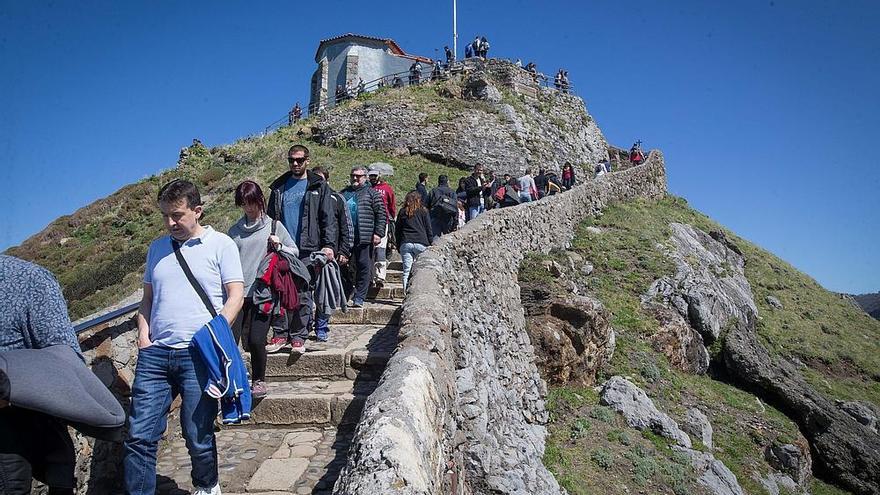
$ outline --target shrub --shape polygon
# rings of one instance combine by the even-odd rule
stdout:
[[[591,453],[591,460],[599,467],[606,470],[611,468],[613,465],[613,456],[609,450],[603,448],[599,448]]]

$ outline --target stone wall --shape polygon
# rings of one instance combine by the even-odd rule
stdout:
[[[89,330],[80,336],[80,345],[88,365],[104,383],[108,385],[127,413],[129,408],[131,387],[133,383],[137,357],[136,332],[136,324],[132,315],[128,314]],[[122,478],[122,442],[112,442],[94,439],[80,434],[71,428],[70,430],[77,456],[76,474],[78,487],[77,494],[102,494],[119,492]],[[37,493],[44,491],[38,489]]]
[[[613,202],[643,197],[660,198],[666,194],[666,178],[662,155],[654,150],[645,165],[610,174],[580,186],[567,193],[517,207],[489,211],[460,230],[443,238],[419,257],[403,311],[399,348],[388,364],[377,390],[369,397],[353,440],[348,463],[334,488],[337,494],[380,493],[384,494],[561,493],[558,483],[542,464],[547,418],[544,402],[546,389],[535,365],[535,356],[527,334],[517,278],[518,267],[525,253],[568,247],[578,223]]]

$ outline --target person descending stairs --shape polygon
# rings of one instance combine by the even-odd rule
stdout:
[[[236,426],[224,426],[217,436],[220,485],[224,494],[274,492],[305,494],[329,494],[347,459],[349,445],[366,398],[372,393],[398,341],[398,326],[403,295],[401,261],[395,260],[389,264],[386,283],[380,288],[372,288],[363,307],[333,314],[328,343],[309,340],[305,354],[285,352],[269,355],[266,372],[267,397],[255,402],[250,420]],[[158,494],[178,494],[190,492],[190,464],[183,438],[179,431],[169,430],[161,443],[158,458]]]

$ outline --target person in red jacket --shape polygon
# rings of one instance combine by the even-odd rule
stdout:
[[[393,232],[394,226],[393,222],[396,217],[396,202],[393,189],[382,177],[381,171],[377,168],[371,166],[368,172],[369,180],[372,186],[380,195],[384,204],[388,220],[385,233],[376,249],[376,256],[374,268],[373,281],[374,285],[381,288],[384,284],[386,279],[387,265],[388,233]]]

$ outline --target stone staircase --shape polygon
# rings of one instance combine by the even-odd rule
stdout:
[[[345,313],[337,313],[331,319],[329,342],[306,341],[306,354],[281,353],[269,355],[266,375],[269,392],[267,397],[255,403],[251,420],[241,425],[225,426],[217,435],[220,481],[223,494],[262,493],[329,494],[346,460],[352,435],[366,398],[376,387],[378,380],[398,342],[398,323],[403,295],[400,261],[390,261],[386,285],[381,289],[372,288],[364,308],[351,308]],[[182,494],[191,492],[190,460],[175,417],[168,421],[173,427],[161,443],[158,458],[159,494]]]

